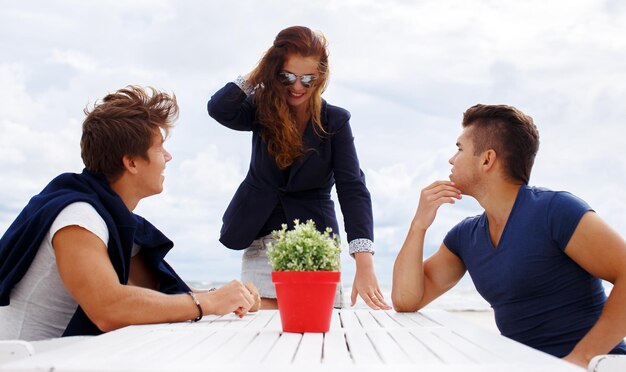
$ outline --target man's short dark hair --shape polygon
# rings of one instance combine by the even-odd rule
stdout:
[[[539,147],[539,134],[532,118],[514,107],[505,105],[488,105],[478,104],[471,107],[464,112],[462,125],[464,128],[473,127],[472,136],[474,148],[474,154],[478,155],[489,149],[493,149],[503,162],[506,176],[512,180],[528,184],[535,157]]]

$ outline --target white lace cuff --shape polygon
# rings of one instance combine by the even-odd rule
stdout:
[[[249,96],[254,92],[254,88],[250,82],[246,80],[243,76],[239,75],[233,82],[247,95],[245,96]]]
[[[374,248],[374,242],[369,239],[362,238],[358,239],[355,239],[349,242],[349,253],[353,258],[355,253],[366,252],[373,254],[375,253]]]

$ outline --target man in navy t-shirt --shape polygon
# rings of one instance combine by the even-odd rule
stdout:
[[[468,270],[478,291],[493,307],[497,325],[503,335],[586,368],[592,356],[606,353],[625,354],[626,313],[622,310],[626,305],[626,242],[599,217],[585,202],[571,194],[527,186],[539,143],[539,134],[531,118],[513,107],[501,105],[475,105],[464,112],[463,130],[457,142],[458,151],[450,160],[452,170],[449,181],[437,181],[422,190],[417,212],[394,266],[392,300],[396,311],[417,311],[454,286]],[[424,262],[423,257],[424,234],[432,223],[440,206],[445,203],[453,204],[462,194],[474,197],[486,211],[481,215],[467,218],[450,230],[439,250]],[[608,300],[604,292],[600,278],[612,282],[614,286]]]

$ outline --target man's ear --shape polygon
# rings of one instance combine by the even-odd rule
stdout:
[[[132,174],[136,174],[138,171],[135,162],[133,158],[127,155],[124,155],[122,159],[123,164],[126,171],[130,172]]]
[[[491,170],[494,166],[496,162],[497,158],[497,155],[494,149],[487,149],[483,154],[483,163],[482,165],[484,170],[487,171]]]

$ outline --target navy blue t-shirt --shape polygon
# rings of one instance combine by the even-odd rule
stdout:
[[[502,335],[558,357],[567,355],[597,321],[606,301],[606,296],[600,279],[592,276],[563,252],[583,215],[592,210],[587,203],[567,192],[558,192],[521,185],[517,197],[497,247],[492,245],[486,214],[467,218],[450,230],[444,240],[445,246],[462,260],[478,291],[493,308],[497,325]],[[622,341],[613,353],[626,353],[626,346]]]

